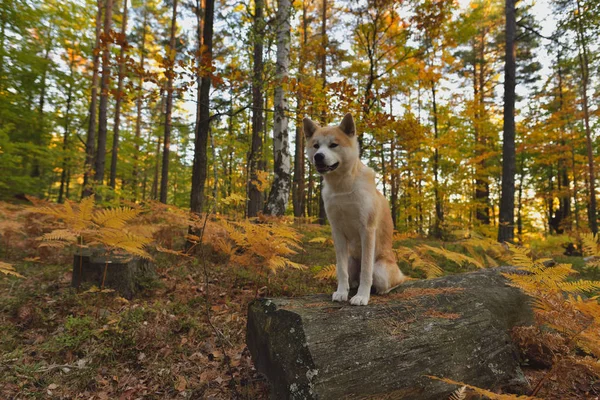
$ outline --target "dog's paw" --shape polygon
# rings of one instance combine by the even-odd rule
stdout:
[[[351,298],[350,303],[351,305],[355,305],[359,306],[360,305],[367,305],[370,297],[368,295],[366,296],[362,296],[358,294]]]
[[[332,297],[332,301],[337,302],[335,301],[340,302],[347,301],[348,299],[348,292],[346,291],[337,291],[333,293]]]

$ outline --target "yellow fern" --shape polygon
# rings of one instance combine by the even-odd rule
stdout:
[[[484,268],[484,265],[480,262],[472,257],[467,256],[463,254],[451,251],[444,248],[438,248],[427,245],[422,245],[418,247],[425,251],[429,251],[441,256],[459,265],[471,264],[479,268]]]
[[[124,227],[128,222],[136,217],[140,214],[141,210],[128,207],[117,207],[117,208],[101,210],[96,211],[93,216],[92,221],[97,224],[101,226],[109,228],[120,229]]]
[[[410,264],[411,268],[423,271],[427,278],[433,278],[438,277],[443,275],[443,270],[436,264],[426,259],[421,257],[417,252],[410,248],[402,246],[395,250],[399,258],[403,259]]]
[[[10,264],[0,261],[0,273],[7,275],[16,276],[14,277],[24,278],[24,276],[18,273],[11,264]]]
[[[320,268],[318,272],[313,276],[316,278],[322,280],[327,280],[336,278],[336,265],[334,264],[329,264],[331,265],[324,266]]]
[[[591,233],[585,233],[581,235],[582,247],[584,253],[589,256],[593,256],[600,257],[600,250],[598,246],[598,236]]]
[[[44,234],[39,240],[46,241],[61,241],[66,243],[64,244],[71,243],[76,243],[78,239],[78,235],[72,231],[67,229],[58,229],[51,232]]]
[[[466,391],[467,387],[465,386],[463,386],[454,391],[448,399],[449,400],[464,400],[466,399],[467,393]]]

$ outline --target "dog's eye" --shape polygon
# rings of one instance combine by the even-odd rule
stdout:
[[[312,146],[316,149],[320,148],[319,147],[319,144],[317,144],[319,143],[315,144]]]
[[[332,143],[328,146],[331,148],[339,147],[338,146],[338,144],[336,143]]]

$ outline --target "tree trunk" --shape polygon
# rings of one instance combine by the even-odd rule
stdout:
[[[277,15],[277,42],[276,83],[274,105],[275,110],[273,132],[274,164],[274,178],[265,210],[265,214],[284,216],[289,198],[291,180],[288,124],[289,108],[287,94],[284,90],[284,86],[287,82],[290,59],[289,55],[291,34],[290,29],[290,16],[291,4],[290,0],[279,0]]]
[[[256,184],[258,176],[257,173],[260,167],[260,161],[262,157],[262,145],[261,134],[263,127],[263,113],[262,109],[263,105],[263,69],[264,71],[263,56],[264,24],[263,17],[264,0],[255,0],[254,29],[253,73],[252,86],[253,99],[252,104],[252,137],[251,147],[248,159],[249,163],[248,195],[249,199],[247,213],[247,217],[256,217],[261,209],[262,194]]]
[[[523,393],[531,389],[520,368],[517,347],[512,341],[510,332],[513,327],[532,324],[534,319],[530,304],[531,299],[518,289],[508,285],[501,272],[515,272],[513,267],[501,267],[432,279],[407,282],[387,295],[373,297],[368,307],[355,307],[333,302],[328,294],[295,298],[259,299],[249,304],[246,342],[257,370],[268,377],[273,399],[409,399],[430,400],[447,399],[457,387],[429,379],[425,375],[450,378],[495,391]]]
[[[173,84],[175,72],[174,68],[176,53],[176,48],[175,37],[177,18],[177,4],[178,0],[173,0],[173,6],[170,33],[169,51],[167,65],[165,73],[167,77],[167,93],[164,131],[163,148],[161,176],[160,193],[160,202],[165,204],[167,203],[168,187],[169,159],[170,155],[170,144],[172,125],[173,93]]]
[[[437,238],[442,238],[442,225],[444,221],[442,198],[441,197],[439,185],[439,151],[437,142],[439,138],[439,133],[437,109],[435,81],[431,81],[432,103],[433,111],[434,133],[435,145],[433,162],[434,162],[433,168],[434,176],[434,191],[435,211],[435,215],[433,232],[433,236]]]
[[[588,52],[584,29],[581,19],[582,11],[581,5],[579,0],[577,0],[577,26],[578,30],[577,34],[578,38],[578,55],[582,81],[582,97],[583,103],[584,123],[586,135],[586,146],[588,162],[588,192],[589,197],[588,204],[588,222],[590,230],[595,234],[598,232],[597,213],[595,179],[594,154],[594,146],[591,132],[588,99],[589,71],[589,61]]]
[[[514,204],[516,159],[515,150],[515,122],[514,118],[516,75],[516,64],[515,60],[516,52],[515,41],[516,23],[515,0],[505,0],[506,25],[504,101],[503,144],[502,179],[501,199],[500,203],[498,241],[501,242],[513,242],[514,238]]]
[[[123,0],[123,8],[121,36],[120,40],[124,40],[121,44],[118,61],[119,65],[118,79],[116,99],[115,110],[113,133],[113,137],[110,174],[110,187],[114,190],[116,187],[116,175],[120,125],[121,103],[123,95],[123,84],[125,73],[125,51],[127,27],[127,15],[128,11],[127,6],[128,0]]]
[[[61,176],[60,186],[59,190],[58,203],[63,203],[67,185],[67,178],[70,159],[68,155],[69,146],[70,126],[71,111],[73,88],[73,84],[71,81],[68,88],[65,116],[65,119],[63,145],[63,158]],[[69,68],[70,72],[70,78],[73,79],[74,58],[71,57]]]
[[[210,94],[211,78],[210,74],[205,72],[201,79],[195,144],[193,170],[192,176],[191,211],[197,213],[202,212],[204,204],[204,199],[205,185],[207,173],[207,145],[210,126]],[[204,16],[203,31],[200,60],[203,69],[212,65],[213,35],[214,15],[214,0],[206,0]]]
[[[476,219],[481,223],[485,225],[490,225],[489,206],[489,184],[486,176],[486,161],[482,154],[486,151],[487,141],[487,133],[483,128],[483,122],[486,114],[485,109],[485,65],[484,61],[485,53],[485,30],[481,31],[481,42],[478,50],[473,46],[474,59],[479,58],[479,71],[477,71],[477,61],[473,62],[474,74],[474,96],[475,118],[475,138],[476,154],[481,160],[475,167],[476,172],[475,187],[476,215]],[[478,52],[478,56],[474,56]]]
[[[133,169],[132,173],[133,179],[132,183],[133,191],[134,201],[138,201],[139,169],[139,158],[141,135],[143,98],[144,70],[145,61],[146,31],[148,23],[148,11],[145,2],[143,5],[144,9],[143,13],[142,36],[139,49],[140,55],[140,60],[139,67],[141,74],[137,92],[136,108],[137,110],[135,128],[133,164]]]
[[[305,189],[305,152],[304,133],[302,130],[302,120],[304,116],[305,100],[302,92],[302,88],[300,88],[297,100],[296,127],[295,132],[295,148],[293,186],[293,206],[294,216],[297,218],[305,216],[305,204],[306,200]],[[308,26],[306,0],[302,1],[302,44],[299,53],[298,80],[299,82],[303,81],[305,71],[304,66],[306,57],[307,43],[307,31]]]
[[[97,4],[98,10],[96,15],[95,34],[95,42],[92,65],[93,74],[92,75],[91,96],[88,126],[88,132],[86,142],[86,156],[84,166],[84,177],[82,197],[87,197],[93,193],[92,183],[90,182],[93,172],[92,167],[94,163],[96,132],[97,98],[99,67],[100,44],[102,11],[102,0],[97,0]]]
[[[109,98],[110,62],[110,36],[112,21],[113,0],[106,0],[106,8],[104,17],[103,40],[102,63],[102,71],[100,92],[97,149],[96,153],[94,183],[99,185],[103,184],[105,172],[107,132],[108,96]]]

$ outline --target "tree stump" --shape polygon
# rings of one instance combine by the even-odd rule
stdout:
[[[248,313],[247,344],[257,369],[269,379],[273,399],[405,399],[434,400],[447,399],[456,386],[433,380],[424,375],[444,377],[489,389],[523,394],[530,389],[520,368],[518,352],[509,333],[513,326],[533,324],[533,314],[529,304],[530,298],[517,289],[509,286],[500,272],[514,271],[513,267],[501,267],[427,280],[409,281],[385,296],[372,296],[369,306],[351,306],[347,303],[333,303],[329,294],[296,298],[259,299],[250,304]]]
[[[137,257],[132,256],[109,254],[104,254],[99,250],[85,250],[74,256],[72,279],[72,286],[78,288],[82,286],[87,287],[96,286],[100,288],[104,281],[104,287],[113,289],[125,298],[130,299],[150,282],[156,279],[156,274],[154,265],[151,261]]]

